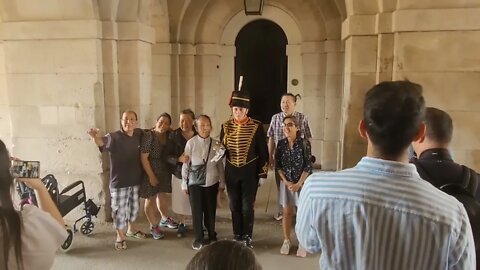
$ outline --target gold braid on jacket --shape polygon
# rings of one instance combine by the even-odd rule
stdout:
[[[268,171],[268,149],[262,123],[250,117],[245,123],[237,123],[232,119],[229,120],[222,125],[221,135],[221,139],[227,150],[227,162],[233,166],[239,168],[254,162],[256,163],[255,167],[259,178],[266,178]]]
[[[246,123],[242,124],[235,123],[234,121],[229,121],[223,125],[224,131],[225,136],[223,142],[226,147],[229,151],[228,161],[233,165],[237,167],[241,167],[259,158],[256,156],[249,160],[248,161],[248,156],[251,145],[257,130],[260,124],[255,120],[249,119]]]

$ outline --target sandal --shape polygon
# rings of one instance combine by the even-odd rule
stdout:
[[[126,235],[128,237],[130,237],[138,239],[146,239],[147,237],[147,235],[143,232],[139,230],[140,231],[133,232],[135,233],[129,232],[127,232]]]
[[[120,240],[122,241],[116,241],[114,245],[115,250],[125,250],[127,247],[126,241],[124,240]]]

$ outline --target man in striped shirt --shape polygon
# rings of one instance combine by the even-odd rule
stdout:
[[[301,192],[297,216],[296,231],[300,244],[312,253],[322,252],[320,259],[320,269],[379,269],[475,269],[475,254],[473,237],[467,214],[462,204],[452,197],[440,191],[419,176],[414,165],[408,164],[407,149],[411,142],[415,141],[425,133],[425,126],[423,122],[425,107],[421,86],[407,81],[381,82],[367,92],[364,102],[364,114],[359,126],[360,135],[368,141],[367,154],[355,167],[338,172],[325,174],[314,174],[308,178]]]

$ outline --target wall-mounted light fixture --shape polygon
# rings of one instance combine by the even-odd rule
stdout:
[[[262,15],[263,9],[264,0],[244,0],[245,14],[248,15]]]

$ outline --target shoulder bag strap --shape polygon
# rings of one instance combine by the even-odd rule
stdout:
[[[478,180],[476,174],[476,172],[469,168],[463,165],[462,164],[463,174],[462,184],[465,189],[471,196],[475,196],[478,185]]]
[[[204,164],[207,164],[209,156],[209,154],[211,150],[212,140],[214,139],[210,138],[209,149],[207,153],[206,158],[204,160]]]

